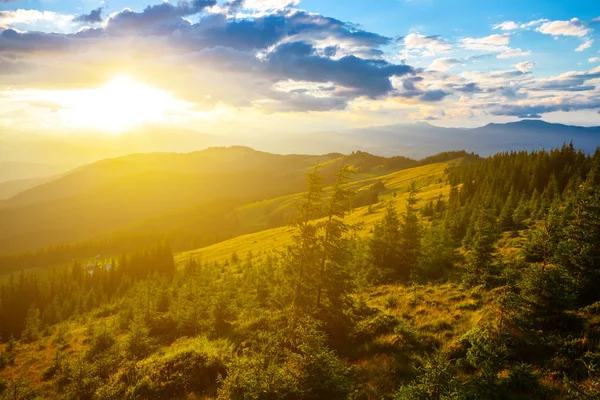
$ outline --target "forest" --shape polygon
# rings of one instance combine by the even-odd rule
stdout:
[[[185,252],[177,240],[175,252],[170,237],[115,247],[110,241],[67,244],[38,251],[3,256],[0,286],[0,399],[431,399],[435,400],[502,399],[600,399],[600,149],[590,155],[567,144],[552,150],[502,152],[486,158],[464,152],[448,152],[414,163],[401,159],[372,159],[363,155],[335,155],[319,160],[303,172],[303,189],[285,201],[292,208],[259,228],[228,232]],[[363,184],[355,177],[385,161],[384,172]],[[286,191],[270,190],[272,197],[289,194],[295,187]],[[250,193],[243,201],[256,202],[261,197]],[[239,224],[252,214],[238,213]],[[272,231],[274,239],[260,237]]]

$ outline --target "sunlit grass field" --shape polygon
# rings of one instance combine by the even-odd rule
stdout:
[[[386,189],[379,199],[379,203],[354,209],[346,218],[349,224],[363,224],[362,229],[358,231],[358,235],[363,237],[369,234],[374,225],[382,218],[385,204],[390,201],[395,204],[399,212],[403,212],[409,187],[412,181],[416,181],[419,189],[417,208],[442,195],[447,198],[450,188],[445,179],[445,171],[451,164],[461,161],[457,160],[451,162],[437,163],[399,171],[384,175],[377,175],[354,181],[350,186],[357,192],[368,190],[370,186],[379,181],[383,183]],[[251,250],[254,256],[265,255],[282,250],[291,243],[293,229],[287,226],[277,228],[261,230],[257,232],[243,235],[203,248],[181,253],[175,256],[176,263],[180,266],[192,259],[211,262],[226,260],[234,251],[241,257]],[[294,194],[251,204],[240,207],[236,212],[240,221],[252,221],[257,230],[264,224],[270,213],[285,210],[292,214],[294,205],[300,200],[301,194]]]

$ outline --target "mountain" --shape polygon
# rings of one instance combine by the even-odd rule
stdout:
[[[456,150],[463,149],[485,156],[501,152],[513,150],[530,150],[559,147],[564,143],[572,140],[576,148],[580,148],[587,152],[593,152],[600,143],[600,127],[583,127],[549,123],[539,120],[523,120],[516,122],[501,124],[489,124],[482,127],[469,129],[459,128],[444,128],[425,123],[393,125],[363,128],[344,132],[351,140],[359,145],[362,150],[381,155],[401,154],[408,157],[417,158],[422,158],[428,155],[448,150]]]
[[[108,158],[119,157],[134,153],[169,152],[187,152],[200,150],[210,147],[240,145],[275,154],[303,154],[350,153],[358,150],[380,156],[400,155],[417,159],[445,151],[465,149],[484,156],[508,150],[529,150],[558,147],[572,139],[575,146],[591,153],[600,142],[600,127],[583,127],[549,123],[538,120],[523,120],[517,122],[502,124],[490,124],[477,128],[443,128],[424,122],[377,126],[335,131],[288,133],[283,126],[280,133],[267,135],[261,132],[246,131],[238,133],[208,134],[188,129],[177,129],[160,125],[140,127],[134,131],[113,135],[98,132],[92,133],[71,132],[63,137],[53,137],[27,133],[15,134],[0,134],[0,162],[7,160],[17,160],[58,164],[80,165]],[[4,180],[30,178],[34,176],[12,176]],[[13,169],[4,167],[0,171]]]
[[[56,164],[16,161],[5,161],[0,163],[0,183],[12,181],[29,179],[44,178],[59,174],[67,171],[75,166],[71,164]]]
[[[336,152],[321,156],[307,155],[280,155],[257,151],[246,147],[237,146],[225,148],[213,148],[191,153],[162,153],[136,154],[101,161],[80,167],[58,178],[25,191],[0,202],[0,226],[8,227],[0,231],[0,252],[29,250],[56,244],[112,238],[118,235],[130,237],[171,236],[183,229],[196,240],[207,241],[230,236],[239,230],[233,210],[238,206],[287,194],[301,192],[304,188],[304,174],[316,164],[321,164],[323,173],[329,182],[342,163],[354,165],[360,169],[359,179],[369,173],[374,175],[418,165],[416,161],[401,157],[384,158],[360,152],[345,156]]]
[[[56,178],[54,177],[40,177],[42,178],[19,179],[0,182],[0,200],[9,198],[29,189],[37,186]]]

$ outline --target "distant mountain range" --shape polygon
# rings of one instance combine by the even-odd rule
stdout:
[[[4,132],[0,136],[0,198],[5,198],[17,192],[19,188],[33,187],[39,178],[45,178],[65,172],[68,166],[82,165],[100,160],[135,153],[166,152],[186,153],[217,146],[246,146],[262,151],[279,154],[301,154],[316,155],[330,153],[341,153],[348,154],[354,151],[362,151],[381,156],[402,156],[418,159],[441,152],[462,149],[485,156],[504,151],[554,148],[573,140],[575,147],[591,153],[600,143],[600,127],[584,127],[549,123],[539,120],[524,120],[516,122],[503,124],[492,123],[478,128],[444,128],[425,123],[386,125],[341,131],[311,132],[299,134],[286,132],[283,126],[280,134],[264,135],[247,131],[239,135],[218,134],[207,134],[187,129],[176,129],[159,125],[144,127],[119,135],[110,135],[99,133],[70,134],[68,138],[18,132],[13,134]]]
[[[328,132],[317,134],[295,135],[280,140],[276,138],[269,142],[262,143],[256,142],[247,144],[259,149],[280,153],[289,152],[289,147],[293,147],[297,152],[312,153],[320,153],[333,151],[344,152],[359,150],[382,156],[400,155],[418,159],[444,151],[463,149],[484,156],[511,150],[529,150],[560,147],[563,143],[573,141],[576,148],[580,148],[587,152],[593,152],[600,143],[600,127],[583,127],[549,123],[538,120],[524,120],[516,122],[503,124],[492,123],[482,127],[469,129],[463,128],[445,128],[432,125],[428,123],[404,124],[370,127],[342,132]]]

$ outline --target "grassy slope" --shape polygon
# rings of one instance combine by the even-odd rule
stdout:
[[[387,285],[374,288],[358,294],[371,306],[405,324],[409,324],[418,335],[418,342],[451,348],[462,334],[485,319],[493,309],[490,305],[492,293],[466,292],[456,283],[451,282],[439,285],[433,284],[412,286],[396,285]],[[402,330],[384,330],[355,350],[353,358],[346,361],[356,368],[361,381],[359,391],[368,398],[376,398],[378,394],[391,392],[401,383],[414,373],[414,365],[419,363],[419,353],[412,348],[410,334]],[[368,207],[357,208],[347,219],[353,223],[364,222],[365,228],[358,234],[367,236],[371,228],[383,216],[383,205],[385,201],[395,201],[399,211],[403,209],[409,184],[416,179],[420,188],[418,207],[442,194],[446,195],[450,187],[444,183],[444,170],[450,163],[439,163],[396,172],[381,177],[373,176],[363,176],[353,184],[357,190],[365,190],[378,179],[382,180],[387,189],[373,213],[367,213]],[[248,251],[265,254],[283,249],[291,241],[291,230],[287,226],[245,235],[207,247],[176,255],[176,261],[180,267],[192,257],[200,258],[204,261],[226,260],[234,250],[242,257]],[[56,389],[52,381],[44,382],[41,377],[44,370],[52,365],[54,356],[59,347],[54,340],[59,326],[52,328],[53,333],[32,344],[18,343],[16,365],[7,367],[0,374],[9,384],[23,376],[30,385],[47,393],[53,393]],[[95,321],[97,326],[113,325],[115,316],[104,317],[97,311],[77,317],[63,323],[70,333],[65,353],[70,360],[76,360],[84,355],[90,344],[86,339],[86,322]],[[240,207],[240,214],[250,218],[264,215],[264,208],[291,207],[300,195],[291,195]],[[175,351],[176,343],[160,350],[156,354]],[[406,371],[398,370],[398,358],[405,360]],[[122,342],[126,336],[126,332],[120,332],[118,338]],[[182,339],[184,344],[193,339]]]
[[[394,201],[399,211],[403,210],[409,185],[415,179],[420,190],[418,207],[442,194],[447,197],[450,188],[444,181],[444,171],[451,163],[437,163],[400,171],[381,176],[375,175],[369,176],[365,174],[351,184],[356,191],[366,190],[377,181],[381,180],[386,188],[386,193],[380,197],[380,202],[372,207],[373,213],[368,213],[368,206],[357,208],[347,217],[347,221],[353,224],[364,223],[364,227],[358,234],[362,236],[368,235],[372,227],[382,218],[385,201]],[[176,258],[177,265],[182,265],[191,258],[201,259],[205,261],[218,261],[228,258],[235,251],[240,257],[251,251],[255,254],[267,254],[271,252],[283,250],[285,246],[291,243],[292,229],[287,226],[278,228],[269,229],[243,235],[203,248],[178,254]],[[238,218],[257,229],[264,223],[271,213],[285,209],[292,210],[294,205],[300,199],[300,194],[294,194],[251,204],[238,208],[237,213]]]

